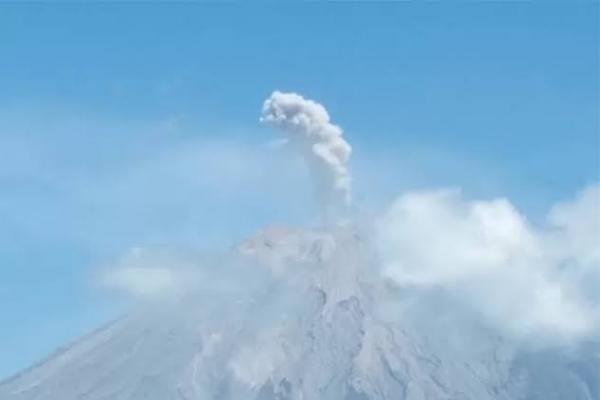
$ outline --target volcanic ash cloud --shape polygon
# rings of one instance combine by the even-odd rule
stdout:
[[[317,194],[326,214],[337,213],[348,208],[351,202],[351,181],[348,164],[352,149],[349,143],[344,139],[342,129],[331,122],[328,112],[322,105],[312,100],[306,99],[297,93],[286,93],[275,91],[263,104],[261,122],[266,123],[284,132],[287,136],[289,143],[298,149],[308,165],[316,183]]]

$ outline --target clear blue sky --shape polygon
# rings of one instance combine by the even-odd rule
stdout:
[[[467,4],[353,2],[349,3],[264,5],[206,4],[0,4],[0,377],[13,373],[120,312],[123,306],[94,285],[94,271],[137,245],[180,245],[225,247],[268,222],[310,222],[310,197],[299,170],[266,144],[275,136],[257,123],[262,101],[275,89],[298,92],[324,103],[354,148],[353,166],[358,207],[375,210],[407,187],[460,186],[471,196],[506,196],[536,222],[553,202],[571,197],[576,190],[599,179],[599,48],[598,3],[482,2]]]

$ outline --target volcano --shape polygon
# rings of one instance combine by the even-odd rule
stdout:
[[[274,226],[263,230],[236,246],[231,256],[236,261],[228,280],[243,280],[254,273],[270,277],[258,284],[251,280],[236,283],[245,289],[209,301],[205,293],[187,293],[169,301],[154,302],[104,326],[52,354],[46,359],[0,384],[0,400],[335,400],[600,400],[600,352],[596,343],[589,343],[571,348],[523,348],[474,323],[460,324],[457,319],[445,319],[435,306],[417,316],[399,305],[409,294],[380,278],[376,271],[378,261],[364,235],[348,225],[313,231]]]

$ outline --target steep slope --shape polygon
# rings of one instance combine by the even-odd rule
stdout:
[[[266,229],[236,247],[237,268],[257,268],[268,272],[269,279],[244,291],[239,297],[231,296],[212,303],[201,293],[192,293],[169,302],[153,303],[151,310],[143,308],[94,332],[51,356],[43,362],[0,384],[0,400],[167,400],[171,399],[350,400],[503,400],[600,399],[600,353],[592,345],[581,352],[552,350],[524,353],[479,327],[457,328],[451,324],[421,325],[408,314],[397,312],[389,319],[384,306],[394,294],[376,272],[377,261],[364,240],[351,227],[338,227],[328,231],[305,231],[281,227]]]

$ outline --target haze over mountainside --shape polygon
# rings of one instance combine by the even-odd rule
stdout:
[[[142,309],[111,323],[52,355],[47,360],[0,384],[0,400],[149,399],[345,399],[349,400],[430,399],[517,399],[538,400],[561,399],[600,399],[600,351],[592,343],[578,350],[543,349],[538,351],[521,351],[485,329],[477,326],[448,327],[444,330],[428,330],[409,316],[387,321],[381,306],[394,297],[395,289],[372,276],[373,256],[361,234],[350,227],[340,227],[325,231],[308,231],[278,227],[262,231],[239,245],[231,257],[237,260],[222,267],[242,276],[251,268],[267,269],[273,278],[269,283],[256,286],[218,306],[210,305],[209,299],[190,293],[170,302],[152,305],[152,312]]]
[[[366,222],[353,215],[349,161],[351,148],[323,106],[294,93],[274,92],[264,104],[261,121],[284,131],[286,146],[299,154],[308,166],[322,214],[319,228],[267,227],[235,246],[228,254],[211,258],[157,249],[135,248],[115,266],[102,272],[102,284],[129,293],[137,302],[133,311],[52,354],[45,360],[0,384],[0,400],[600,400],[600,296],[596,293],[600,280],[598,236],[600,229],[600,186],[592,185],[578,193],[574,199],[551,208],[544,227],[533,226],[507,199],[468,200],[456,188],[405,192],[393,204]]]

